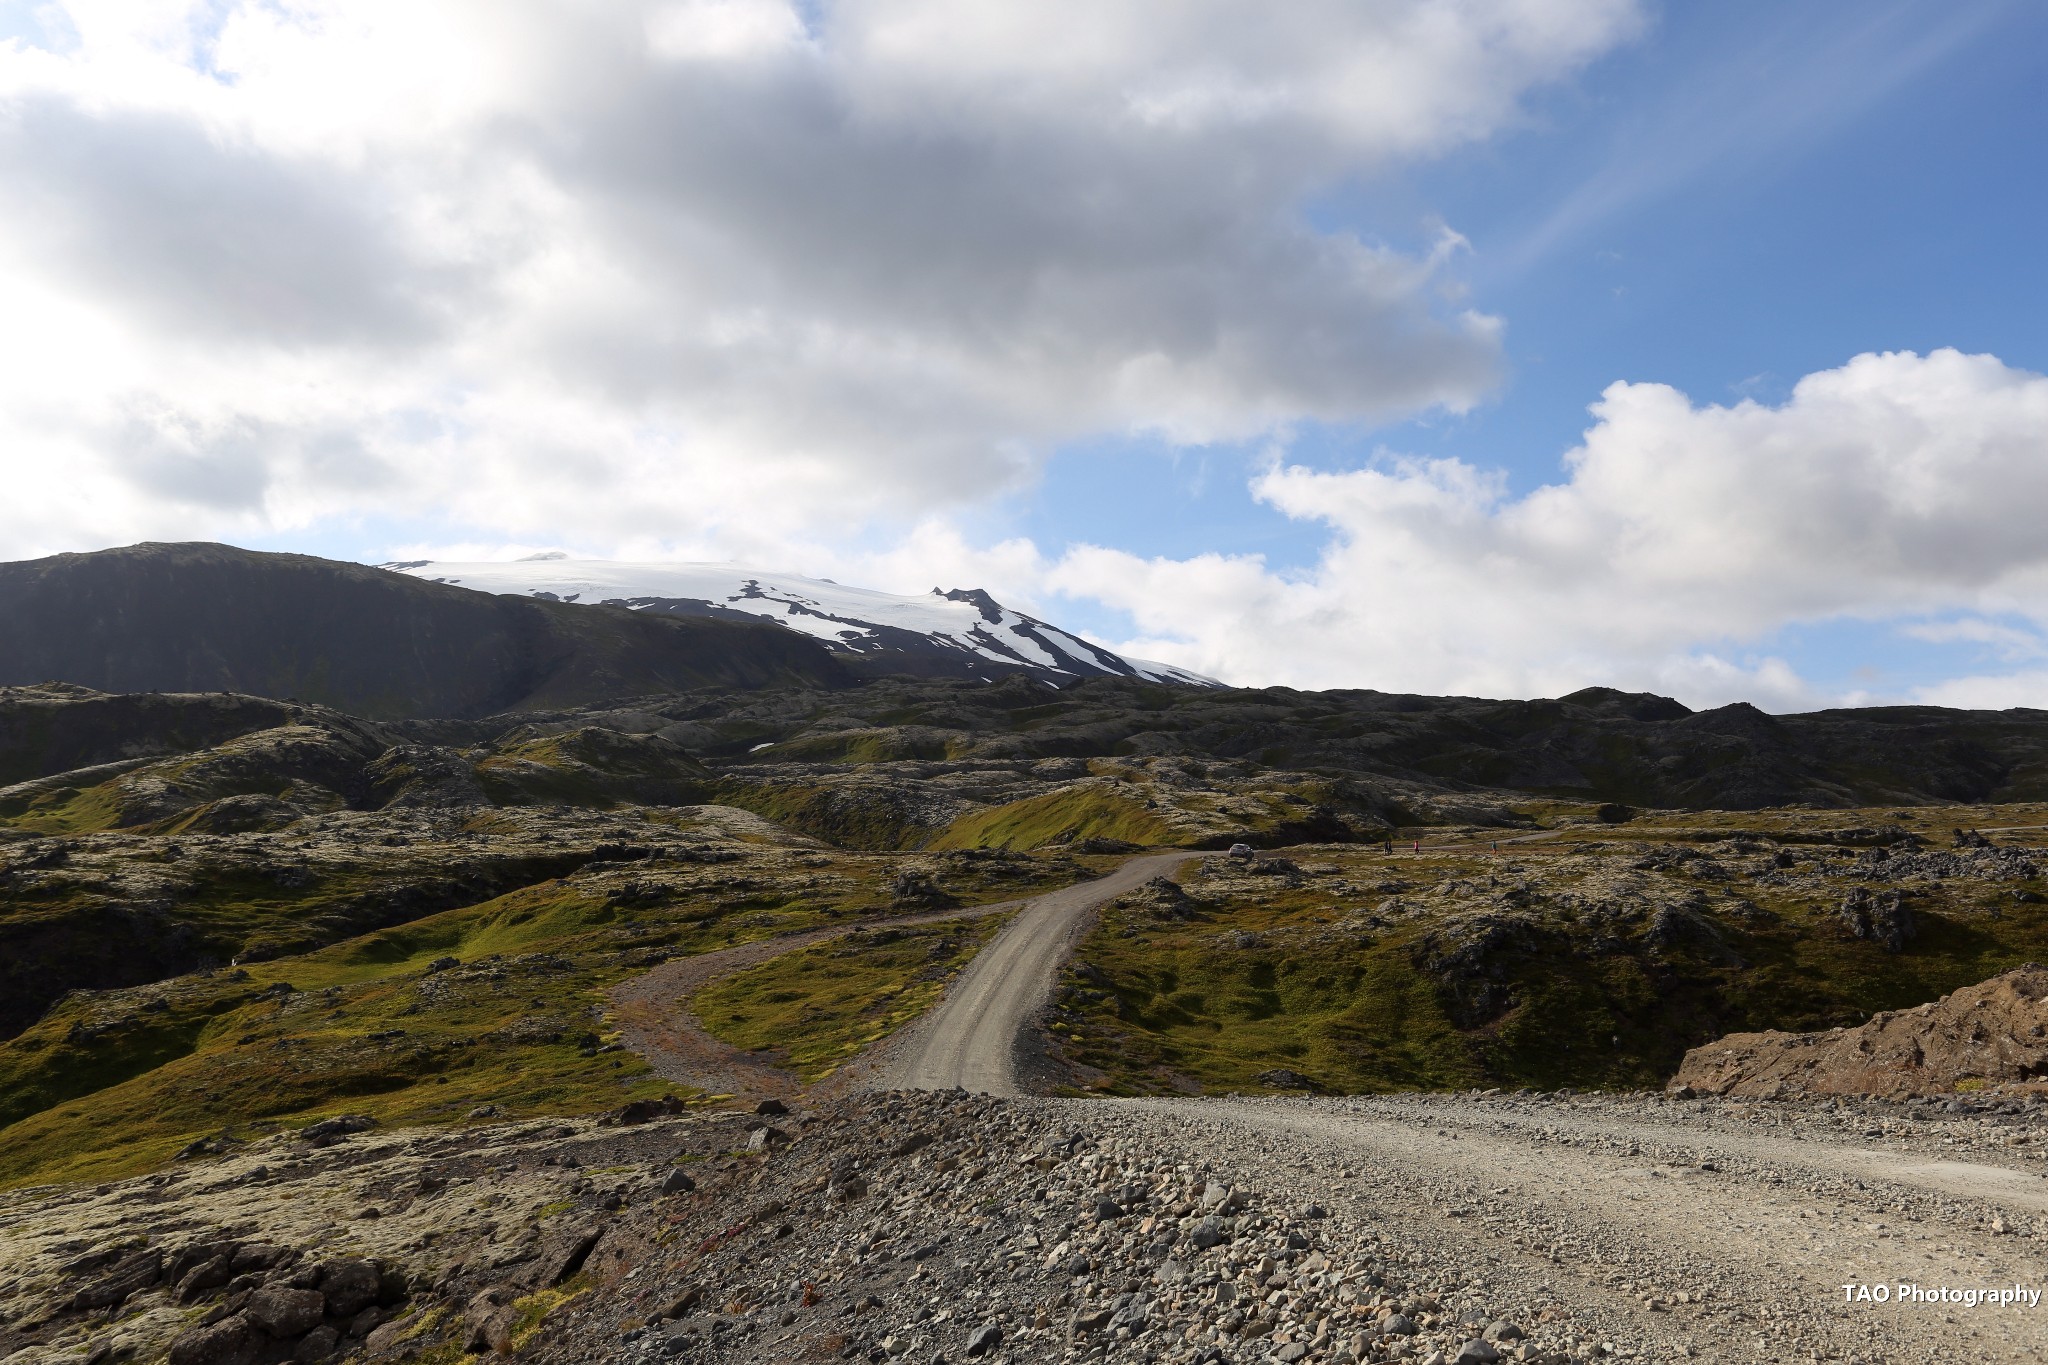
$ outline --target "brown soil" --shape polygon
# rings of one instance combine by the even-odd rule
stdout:
[[[1861,1027],[1802,1034],[1775,1032],[1733,1034],[1689,1052],[1668,1087],[1708,1094],[1779,1098],[1793,1093],[1923,1095],[1992,1087],[2041,1089],[2048,1074],[2048,968],[2028,964],[1914,1009],[1877,1014]]]

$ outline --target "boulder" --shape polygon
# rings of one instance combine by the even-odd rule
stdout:
[[[162,1277],[163,1257],[161,1251],[150,1249],[134,1253],[117,1262],[107,1274],[76,1291],[71,1300],[72,1306],[79,1309],[97,1309],[117,1306],[134,1294],[154,1286]]]
[[[376,1303],[379,1297],[381,1275],[379,1265],[369,1260],[338,1260],[326,1263],[317,1287],[326,1300],[326,1311],[337,1317],[351,1317]]]
[[[281,1339],[299,1337],[322,1323],[326,1310],[326,1300],[318,1290],[273,1286],[263,1287],[252,1292],[243,1311],[249,1321],[272,1337]]]
[[[168,1357],[169,1365],[253,1365],[267,1344],[261,1334],[243,1316],[235,1315],[216,1323],[187,1330],[172,1341]]]

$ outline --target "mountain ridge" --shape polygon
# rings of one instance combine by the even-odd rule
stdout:
[[[1223,684],[1177,666],[1122,655],[1026,613],[1005,606],[984,589],[932,589],[928,595],[908,596],[730,562],[651,563],[572,559],[554,553],[501,562],[396,561],[380,566],[397,573],[483,592],[549,601],[618,606],[640,612],[696,619],[765,621],[815,640],[858,673],[990,680],[1005,673],[1022,672],[1056,684],[1087,677],[1121,677],[1202,687]]]

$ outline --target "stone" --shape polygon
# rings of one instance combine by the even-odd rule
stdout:
[[[380,1271],[377,1263],[367,1260],[341,1260],[326,1263],[317,1287],[326,1300],[326,1311],[338,1317],[351,1317],[375,1303],[379,1297]]]
[[[360,1339],[367,1338],[389,1318],[389,1312],[383,1307],[373,1305],[363,1309],[352,1317],[348,1324],[346,1334],[350,1339]]]
[[[1229,1234],[1224,1230],[1220,1219],[1214,1216],[1202,1218],[1189,1235],[1190,1242],[1199,1249],[1206,1250],[1222,1244],[1229,1240]]]
[[[754,1129],[750,1132],[746,1147],[748,1151],[757,1153],[768,1151],[774,1146],[788,1143],[788,1134],[781,1130],[770,1126],[764,1125]]]
[[[965,1349],[965,1354],[970,1357],[978,1357],[992,1353],[1002,1345],[1003,1333],[999,1324],[989,1322],[978,1328],[969,1335]]]
[[[1385,1336],[1413,1336],[1419,1331],[1416,1324],[1408,1314],[1396,1312],[1381,1320],[1380,1329]]]
[[[669,1195],[692,1192],[696,1189],[696,1181],[685,1171],[679,1168],[670,1171],[664,1179],[660,1188],[661,1195]]]
[[[1106,1197],[1098,1197],[1094,1202],[1091,1215],[1098,1222],[1109,1222],[1125,1217],[1125,1210],[1113,1200]]]
[[[152,1249],[134,1253],[117,1262],[105,1276],[75,1292],[71,1300],[72,1306],[79,1309],[98,1309],[118,1306],[132,1295],[155,1285],[162,1276],[163,1259],[162,1252]]]
[[[1475,1338],[1465,1342],[1453,1358],[1454,1365],[1493,1365],[1501,1359],[1499,1351],[1482,1339]]]
[[[381,1324],[368,1334],[364,1341],[364,1352],[373,1357],[389,1353],[399,1346],[418,1323],[417,1315],[409,1315]]]
[[[325,1359],[333,1354],[340,1343],[340,1333],[334,1326],[323,1324],[314,1328],[301,1339],[293,1352],[292,1359],[305,1365]]]
[[[235,1315],[216,1323],[187,1330],[174,1339],[169,1350],[168,1365],[253,1365],[265,1343],[255,1328],[243,1316]]]
[[[300,1336],[321,1323],[326,1312],[326,1300],[318,1290],[298,1289],[281,1286],[265,1286],[252,1292],[243,1312],[249,1321],[272,1337],[281,1339]]]
[[[379,1122],[376,1118],[365,1115],[341,1115],[317,1121],[301,1129],[297,1136],[315,1146],[327,1146],[347,1136],[377,1127]]]
[[[226,1286],[233,1277],[232,1260],[229,1255],[222,1255],[189,1269],[177,1282],[175,1293],[180,1302],[192,1302],[209,1291]]]
[[[1483,1339],[1489,1342],[1510,1342],[1524,1338],[1525,1333],[1516,1324],[1506,1319],[1496,1319],[1489,1323],[1482,1334]]]
[[[779,1099],[771,1097],[760,1101],[755,1108],[755,1114],[763,1117],[783,1116],[789,1113],[787,1105]]]
[[[517,1313],[506,1290],[493,1288],[474,1296],[464,1310],[463,1321],[469,1332],[467,1347],[471,1350],[489,1350],[501,1353],[510,1352]]]
[[[522,1277],[527,1285],[536,1289],[552,1287],[566,1279],[582,1267],[601,1235],[601,1227],[575,1226],[556,1230],[543,1239]]]

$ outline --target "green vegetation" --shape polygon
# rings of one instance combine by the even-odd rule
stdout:
[[[992,848],[1023,850],[1093,838],[1115,839],[1142,846],[1175,843],[1171,830],[1139,801],[1094,787],[1075,786],[968,815],[954,822],[928,846],[933,849]]]
[[[857,931],[841,939],[790,952],[700,990],[691,1004],[707,1030],[735,1047],[769,1053],[809,1083],[829,1075],[854,1054],[920,1016],[1008,917],[994,915],[915,926]]]
[[[664,959],[891,911],[890,883],[902,860],[729,844],[733,860],[714,866],[638,862],[538,884],[294,955],[120,990],[73,993],[0,1049],[0,1187],[59,1179],[101,1179],[153,1168],[194,1140],[224,1132],[248,1136],[347,1111],[405,1124],[454,1124],[485,1105],[500,1115],[581,1114],[673,1090],[615,1042],[607,1016],[609,987]],[[956,855],[933,861],[940,884],[962,900],[993,900],[1089,875],[1091,865],[1072,859]],[[895,1027],[926,986],[911,981],[866,1029]],[[938,940],[920,932],[915,950],[929,953]],[[980,940],[965,930],[958,962]],[[955,960],[942,954],[926,964],[949,969]],[[862,981],[883,968],[862,963]]]
[[[1137,894],[1107,909],[1068,973],[1052,1033],[1097,1088],[1115,1093],[1256,1090],[1291,1071],[1319,1089],[1345,1093],[1484,1085],[1599,1088],[1660,1087],[1688,1049],[1732,1031],[1806,1031],[1859,1023],[1875,1011],[1911,1007],[2048,954],[2048,882],[1940,877],[1908,890],[1918,932],[1900,953],[1850,935],[1838,915],[1844,893],[1875,875],[1855,850],[1785,844],[1794,867],[1778,869],[1772,849],[1746,844],[1748,854],[1649,842],[1647,827],[1620,841],[1603,831],[1502,852],[1385,856],[1331,846],[1301,853],[1298,874],[1187,873],[1188,900]]]

